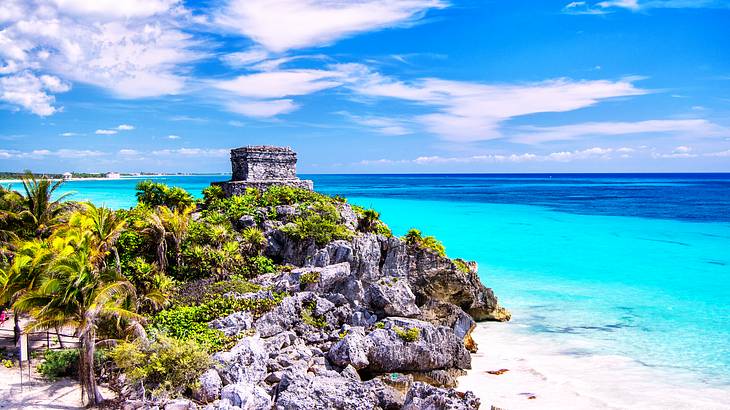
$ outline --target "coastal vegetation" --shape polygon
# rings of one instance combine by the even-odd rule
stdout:
[[[363,265],[402,271],[408,267],[386,266],[399,260],[382,254],[401,247],[414,254],[421,252],[445,258],[444,246],[437,240],[414,229],[403,238],[396,238],[375,210],[349,205],[344,199],[288,186],[273,186],[265,190],[248,188],[243,195],[226,196],[218,185],[206,188],[198,201],[183,189],[148,181],[137,184],[137,205],[130,209],[114,210],[88,203],[71,202],[57,192],[61,183],[28,175],[23,177],[21,192],[3,188],[0,196],[0,303],[30,320],[22,330],[16,324],[16,332],[42,330],[74,332],[80,348],[46,352],[38,370],[46,378],[79,377],[85,402],[94,405],[104,401],[97,385],[100,375],[124,375],[124,384],[142,399],[166,400],[200,393],[203,374],[244,344],[257,332],[266,338],[290,329],[318,343],[320,354],[337,347],[327,338],[349,344],[363,336],[362,330],[354,331],[345,323],[355,316],[348,302],[365,303],[384,320],[391,316],[414,317],[421,313],[415,301],[452,297],[418,289],[417,284],[452,279],[454,273],[410,282],[394,276],[375,277],[367,284],[352,274],[349,264],[338,263],[337,258],[353,254],[352,244],[373,250]],[[410,319],[407,325],[388,326],[387,339],[369,345],[419,344],[416,351],[442,356],[423,362],[463,368],[463,359],[453,359],[424,344],[423,331],[430,340],[444,336],[427,323]],[[483,285],[477,284],[453,302],[485,316]],[[465,261],[455,260],[450,268],[460,273],[470,269]],[[386,326],[383,321],[362,322],[367,332]],[[455,336],[448,341],[457,344],[451,351],[466,351]],[[383,369],[402,367],[385,363]],[[325,268],[298,268],[314,264]]]

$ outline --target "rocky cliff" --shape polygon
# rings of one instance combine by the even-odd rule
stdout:
[[[233,294],[237,298],[261,298],[273,292],[286,292],[287,296],[274,308],[258,317],[242,311],[212,322],[210,326],[241,337],[233,349],[214,354],[215,366],[203,374],[193,397],[198,404],[209,409],[478,409],[479,401],[472,393],[455,391],[458,376],[471,367],[470,353],[478,348],[471,335],[477,320],[509,320],[509,312],[500,306],[492,290],[484,286],[478,277],[476,264],[448,258],[431,249],[385,233],[377,234],[361,227],[367,222],[359,209],[340,201],[335,206],[340,224],[347,230],[345,238],[319,244],[316,239],[293,235],[292,228],[302,215],[313,212],[311,205],[299,204],[262,207],[236,221],[238,229],[257,227],[267,239],[265,254],[283,267],[276,272],[257,276],[251,280],[263,289],[255,293]],[[195,408],[193,401],[178,400],[168,403],[169,408]],[[127,403],[130,409],[141,405],[132,392]]]

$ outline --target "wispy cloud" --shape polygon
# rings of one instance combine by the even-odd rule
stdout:
[[[179,149],[168,149],[152,151],[152,155],[164,157],[175,156],[185,156],[208,157],[225,157],[230,155],[230,149],[220,149],[198,148],[181,148]]]
[[[574,1],[565,5],[563,11],[568,14],[605,14],[614,12],[622,9],[636,12],[644,10],[657,9],[703,8],[730,8],[730,3],[724,0],[609,0],[607,1]]]
[[[669,133],[689,136],[689,137],[730,135],[730,129],[726,128],[703,119],[690,119],[686,120],[651,120],[635,122],[597,122],[548,127],[538,127],[532,126],[520,128],[516,135],[512,136],[511,140],[522,143],[533,144],[551,141],[571,140],[584,137],[595,136],[611,136],[635,134]]]
[[[172,140],[176,140],[182,138],[178,135],[168,135],[167,138]]]
[[[127,124],[122,124],[116,127],[117,130],[125,131],[134,130],[135,128],[134,126]]]
[[[435,108],[435,112],[419,115],[413,119],[424,125],[428,131],[446,140],[464,142],[494,139],[503,137],[500,127],[505,120],[516,117],[545,112],[565,112],[587,107],[612,98],[641,95],[650,91],[634,86],[634,78],[615,80],[575,80],[564,78],[524,84],[491,84],[426,78],[407,82],[384,76],[358,64],[338,65],[340,71],[347,72],[350,76],[348,87],[362,96],[405,100]]]
[[[118,131],[117,130],[103,129],[97,129],[95,132],[95,134],[100,135],[113,135],[118,133]]]
[[[339,39],[363,32],[393,27],[410,25],[419,20],[428,10],[445,8],[448,3],[438,0],[360,0],[356,2],[344,0],[332,0],[325,2],[313,0],[227,0],[224,7],[213,16],[213,21],[217,26],[246,36],[270,51],[277,52],[308,47],[326,45]],[[252,56],[243,54],[244,60]]]
[[[361,125],[378,133],[386,135],[395,136],[405,135],[413,133],[407,121],[400,119],[378,116],[365,116],[355,115],[345,111],[340,111],[339,114],[357,124]]]
[[[42,159],[47,157],[70,158],[81,158],[98,157],[106,155],[108,153],[94,150],[86,150],[64,149],[54,150],[40,149],[29,151],[5,150],[0,150],[0,158],[10,159],[12,158],[35,159]]]

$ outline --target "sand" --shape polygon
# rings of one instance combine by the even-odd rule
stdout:
[[[472,356],[473,369],[465,376],[459,379],[459,390],[472,390],[482,401],[482,409],[488,409],[492,406],[511,410],[524,409],[730,409],[730,386],[712,387],[695,381],[688,375],[669,374],[622,356],[592,355],[584,353],[586,346],[557,346],[548,339],[540,336],[516,331],[514,323],[486,323],[478,325],[473,334],[480,351]],[[509,370],[499,375],[488,374],[501,369]]]

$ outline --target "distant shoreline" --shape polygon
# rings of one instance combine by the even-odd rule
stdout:
[[[209,173],[211,174],[202,173],[200,174],[173,174],[127,175],[120,176],[119,178],[93,177],[71,178],[64,179],[60,178],[48,178],[49,180],[54,181],[62,180],[67,182],[88,181],[105,181],[126,180],[130,180],[165,177],[185,177],[208,176],[220,176],[231,175],[228,174]],[[0,179],[0,184],[5,183],[21,183],[23,180],[15,178],[16,179]]]

